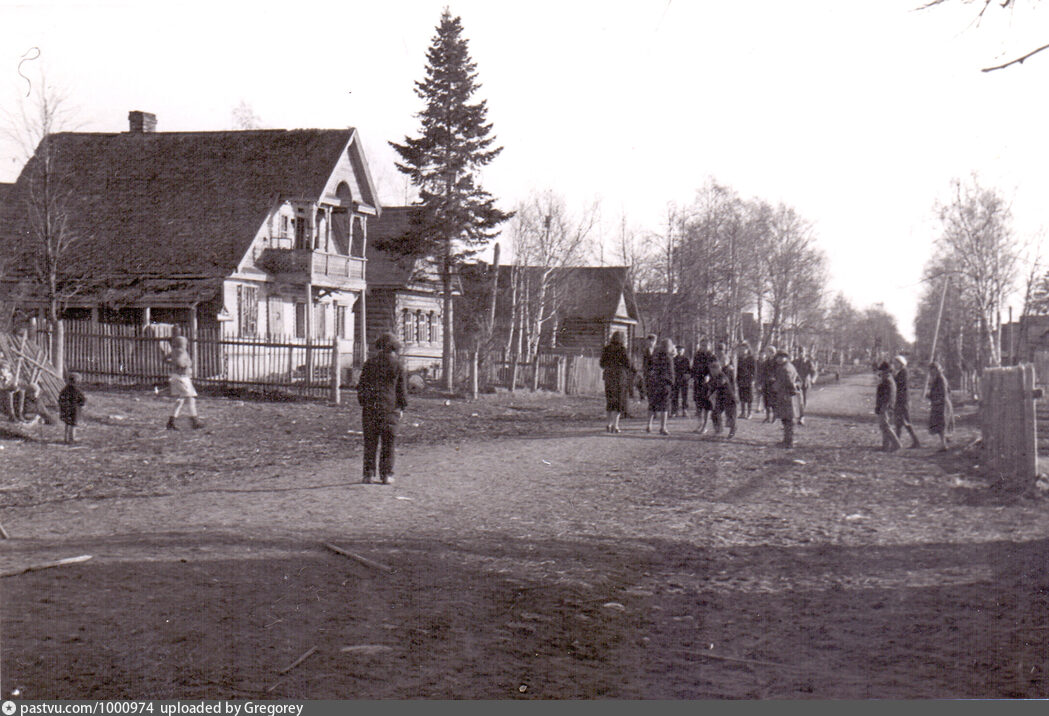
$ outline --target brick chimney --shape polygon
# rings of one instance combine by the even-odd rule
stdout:
[[[128,116],[129,122],[129,131],[132,133],[154,133],[156,130],[157,119],[155,114],[136,110],[129,112]]]

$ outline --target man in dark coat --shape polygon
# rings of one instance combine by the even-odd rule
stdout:
[[[766,416],[764,422],[776,422],[776,399],[774,393],[774,386],[776,366],[776,357],[777,351],[774,346],[770,345],[764,348],[764,358],[759,358],[759,372],[763,373],[760,383]]]
[[[756,360],[748,343],[744,341],[740,346],[737,361],[737,373],[736,377],[740,417],[744,419],[749,419],[753,406],[753,388],[756,375]]]
[[[902,430],[906,429],[912,440],[910,448],[920,448],[920,442],[910,420],[909,411],[908,373],[906,358],[899,354],[893,359],[894,377],[896,392],[894,407],[894,426],[897,437],[902,436]]]
[[[879,381],[876,392],[875,412],[878,416],[878,422],[882,435],[882,450],[891,452],[901,448],[901,443],[891,424],[893,409],[896,399],[896,385],[892,375],[891,368],[887,362],[883,362],[878,366],[879,376]]]
[[[362,423],[364,436],[363,483],[370,483],[375,476],[377,454],[381,443],[381,452],[378,458],[379,476],[383,484],[392,483],[394,467],[394,446],[398,424],[403,410],[407,407],[406,373],[397,355],[400,348],[400,342],[390,333],[384,333],[375,341],[375,351],[363,365],[357,388],[358,401],[362,408]]]
[[[603,349],[599,364],[603,372],[603,379],[605,386],[607,422],[606,432],[617,433],[621,432],[619,425],[620,417],[626,413],[628,408],[630,384],[635,373],[625,346],[625,338],[623,332],[614,332],[611,337],[610,341]]]
[[[696,432],[705,433],[709,414],[713,407],[711,399],[709,382],[710,372],[710,364],[714,362],[716,358],[711,349],[711,340],[704,338],[699,341],[699,346],[694,355],[691,367],[691,373],[693,380],[693,394],[699,422]]]
[[[794,424],[798,414],[797,397],[800,391],[800,380],[796,370],[786,352],[780,351],[773,355],[773,368],[771,372],[771,386],[770,391],[775,417],[781,420],[783,427],[783,440],[780,445],[788,449],[793,447]]]
[[[715,434],[721,434],[722,416],[725,424],[729,429],[728,438],[734,437],[736,430],[736,416],[738,399],[736,377],[735,373],[730,362],[726,362],[723,366],[718,360],[710,365],[710,381],[713,405],[713,410],[711,416]]]
[[[687,416],[688,394],[689,383],[691,378],[691,369],[689,359],[685,352],[685,346],[677,346],[673,364],[675,381],[671,397],[671,417],[682,416]]]

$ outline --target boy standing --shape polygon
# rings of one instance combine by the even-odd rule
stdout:
[[[357,388],[358,401],[362,408],[362,424],[364,436],[363,483],[370,483],[375,476],[377,452],[379,476],[383,484],[393,483],[394,461],[394,447],[397,425],[403,411],[407,406],[406,393],[406,373],[397,355],[400,348],[400,342],[390,333],[383,333],[375,342],[375,353],[364,363]]]
[[[86,401],[84,394],[77,386],[80,377],[75,373],[68,373],[66,385],[58,397],[60,417],[65,426],[65,444],[76,443],[75,434],[81,410]]]
[[[889,364],[883,361],[879,367],[880,380],[877,386],[875,412],[878,416],[879,424],[882,434],[882,450],[891,452],[901,448],[901,443],[891,424],[893,408],[896,400],[896,387]]]

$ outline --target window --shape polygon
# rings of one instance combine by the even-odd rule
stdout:
[[[327,324],[326,319],[327,309],[327,305],[318,303],[314,305],[315,317],[315,338],[324,338],[328,337],[327,332]]]
[[[240,337],[256,337],[258,330],[258,315],[259,311],[257,287],[251,286],[238,285],[237,290],[238,313]]]
[[[290,226],[289,217],[285,215],[280,215],[280,225],[279,234],[280,238],[288,238],[290,231]]]
[[[306,320],[307,316],[306,311],[306,304],[303,302],[296,302],[295,307],[295,336],[298,338],[306,338]]]
[[[353,216],[351,226],[351,240],[350,255],[356,257],[365,257],[365,236],[363,220],[361,216]]]
[[[425,318],[425,317],[421,310],[416,312],[417,338],[418,342],[428,342],[431,340],[429,334],[429,325]]]
[[[337,336],[341,339],[347,339],[347,307],[339,304],[336,308],[336,324]]]
[[[437,316],[435,312],[431,311],[428,316],[429,330],[429,338],[431,342],[438,342],[438,329]]]
[[[415,323],[413,314],[405,308],[402,314],[402,341],[406,343],[415,342]]]

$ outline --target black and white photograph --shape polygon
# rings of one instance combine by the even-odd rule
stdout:
[[[1049,137],[1049,6],[1036,0],[534,0],[299,0],[46,0],[0,3],[0,701],[7,716],[42,700],[122,700],[149,714],[155,702],[180,702],[187,710],[225,701],[225,713],[299,713],[308,701],[495,700],[821,701],[1049,698]]]

